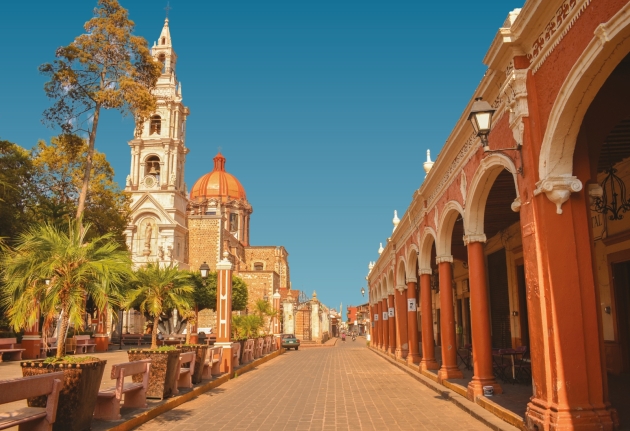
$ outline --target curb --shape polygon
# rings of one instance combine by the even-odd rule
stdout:
[[[144,412],[139,415],[109,429],[109,431],[129,431],[180,405],[185,403],[212,389],[218,387],[239,375],[239,376],[272,359],[284,353],[286,349],[281,349],[264,357],[258,359],[246,365],[242,366],[230,374],[225,374],[201,386],[195,388],[191,391],[176,397],[171,398],[164,403],[150,410]]]
[[[307,348],[326,347],[334,347],[336,344],[338,339],[334,338],[334,342],[330,343],[327,342],[322,344],[308,344],[300,345],[301,348]]]
[[[525,425],[521,417],[489,400],[484,397],[478,397],[479,404],[474,403],[458,393],[461,391],[462,386],[446,381],[444,386],[434,381],[434,375],[427,375],[411,368],[405,364],[400,363],[372,347],[368,347],[376,354],[398,368],[402,370],[415,379],[440,395],[445,399],[453,403],[458,407],[493,430],[498,431],[505,431],[526,430]]]

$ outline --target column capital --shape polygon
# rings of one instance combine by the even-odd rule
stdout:
[[[439,264],[444,262],[453,263],[453,256],[451,255],[442,255],[436,257],[436,263]]]
[[[387,292],[386,298],[388,294],[389,296],[390,294],[390,296],[395,294],[395,289],[393,287],[389,286],[388,285]]]
[[[477,242],[486,243],[487,239],[487,238],[484,232],[480,234],[474,234],[464,235],[463,238],[464,245],[468,245],[470,243]]]
[[[417,278],[415,277],[407,277],[406,279],[406,283],[417,283]]]
[[[407,289],[407,285],[405,284],[400,284],[396,286],[396,290],[399,290],[397,291],[402,292]]]
[[[229,254],[226,250],[223,254],[223,259],[218,262],[216,268],[218,270],[230,270],[234,269],[232,264],[228,258]]]
[[[431,268],[420,268],[418,271],[418,275],[432,275],[433,272]]]

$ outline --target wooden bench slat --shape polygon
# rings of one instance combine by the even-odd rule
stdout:
[[[142,383],[126,382],[124,384],[122,392],[123,394],[129,392],[140,389],[144,387]],[[114,386],[103,390],[99,390],[98,395],[100,397],[115,397],[117,388]]]

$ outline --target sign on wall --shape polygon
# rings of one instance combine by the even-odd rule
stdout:
[[[386,321],[388,320],[388,313],[389,312],[385,311],[383,313],[383,320]]]
[[[393,307],[389,307],[388,312],[389,317],[395,317],[395,312]]]
[[[374,321],[378,321],[379,320],[379,316],[378,314],[374,314]]]
[[[416,299],[414,298],[409,298],[408,300],[407,298],[408,310],[410,312],[415,312],[417,308],[416,305]]]

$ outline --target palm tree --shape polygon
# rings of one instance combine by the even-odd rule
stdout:
[[[157,334],[160,315],[166,310],[175,308],[182,314],[186,314],[190,307],[191,295],[194,289],[194,283],[189,274],[174,267],[168,266],[161,267],[159,263],[151,262],[136,271],[133,283],[133,287],[128,293],[125,303],[127,307],[133,306],[143,313],[149,314],[153,319],[152,342],[151,349],[157,349]]]
[[[37,323],[39,310],[44,317],[44,333],[51,326],[55,317],[61,313],[58,335],[57,359],[65,355],[65,339],[69,323],[83,330],[86,298],[90,296],[100,311],[108,305],[114,306],[120,303],[120,288],[131,272],[131,262],[127,251],[108,234],[86,239],[90,224],[83,226],[80,219],[68,221],[68,229],[46,223],[35,225],[19,236],[14,248],[4,247],[0,259],[0,266],[4,289],[0,296],[0,304],[7,309],[7,316],[11,325],[16,331]]]
[[[278,316],[278,311],[274,310],[271,304],[267,301],[263,299],[258,299],[255,304],[254,310],[258,315],[263,322],[266,316],[269,320],[269,328],[268,333],[272,333],[272,325],[274,317]]]

